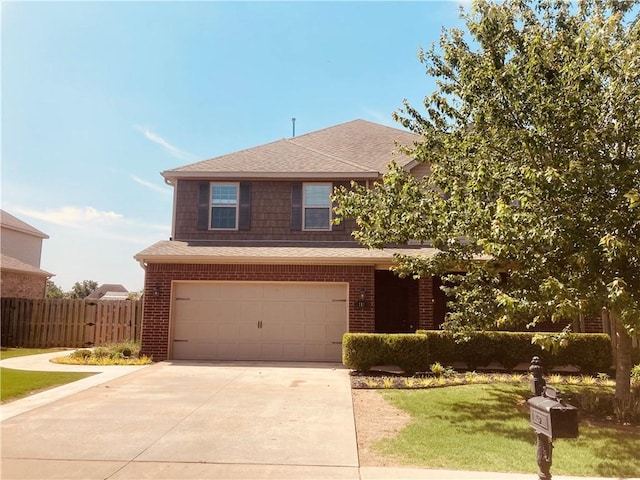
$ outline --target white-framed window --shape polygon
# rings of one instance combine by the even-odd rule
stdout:
[[[211,229],[222,229],[237,230],[238,221],[239,187],[237,183],[211,183],[211,208],[210,225]]]
[[[326,231],[331,229],[331,213],[332,207],[331,200],[332,184],[328,183],[305,183],[303,186],[303,230],[319,230]]]

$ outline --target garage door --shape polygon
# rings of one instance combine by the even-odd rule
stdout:
[[[290,361],[341,361],[341,337],[347,330],[348,315],[347,308],[347,284],[323,283],[284,283],[204,282],[175,282],[173,293],[172,359],[255,360]]]

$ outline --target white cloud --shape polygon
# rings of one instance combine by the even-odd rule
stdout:
[[[55,209],[40,211],[19,207],[13,208],[18,213],[50,223],[63,226],[82,229],[93,228],[101,226],[111,226],[123,220],[123,215],[110,211],[100,211],[92,207],[80,207],[65,206]]]
[[[151,224],[127,218],[123,215],[112,211],[100,211],[92,207],[81,207],[67,206],[42,211],[16,206],[11,209],[18,214],[59,226],[73,229],[76,234],[96,239],[108,240],[128,244],[147,245],[159,240],[158,236],[165,237],[169,235],[170,225]]]
[[[163,194],[170,195],[172,194],[172,190],[168,188],[165,188],[153,183],[140,178],[134,175],[130,175],[130,178],[140,185]]]
[[[189,160],[193,160],[197,157],[192,154],[182,150],[175,146],[171,144],[163,138],[146,127],[143,127],[138,125],[134,125],[134,129],[135,128],[142,133],[145,137],[151,141],[160,145],[166,150],[173,156],[179,159],[187,161]]]

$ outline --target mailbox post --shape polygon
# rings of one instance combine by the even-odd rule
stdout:
[[[578,427],[577,410],[574,406],[563,403],[556,389],[547,386],[542,374],[543,369],[539,357],[534,356],[529,369],[533,376],[531,383],[531,390],[536,396],[528,400],[530,411],[530,422],[537,434],[536,457],[539,470],[539,480],[551,480],[550,470],[552,463],[553,438],[578,438]]]

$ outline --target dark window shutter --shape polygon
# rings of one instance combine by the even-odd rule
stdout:
[[[251,229],[251,188],[252,184],[249,182],[240,182],[239,209],[239,220],[238,229],[246,231]]]
[[[332,224],[332,226],[331,227],[332,231],[344,231],[345,229],[344,220],[339,224]],[[334,189],[341,186],[348,186],[348,183],[342,182],[336,182],[338,183],[333,183],[333,189]],[[336,206],[335,202],[334,204],[333,202],[332,208]],[[332,219],[334,215],[332,211]]]
[[[210,196],[210,185],[208,182],[204,183],[204,182],[199,184],[198,206],[197,227],[200,230],[207,230],[209,227],[209,218]]]
[[[293,183],[292,186],[291,209],[291,230],[296,231],[302,230],[302,183]]]

